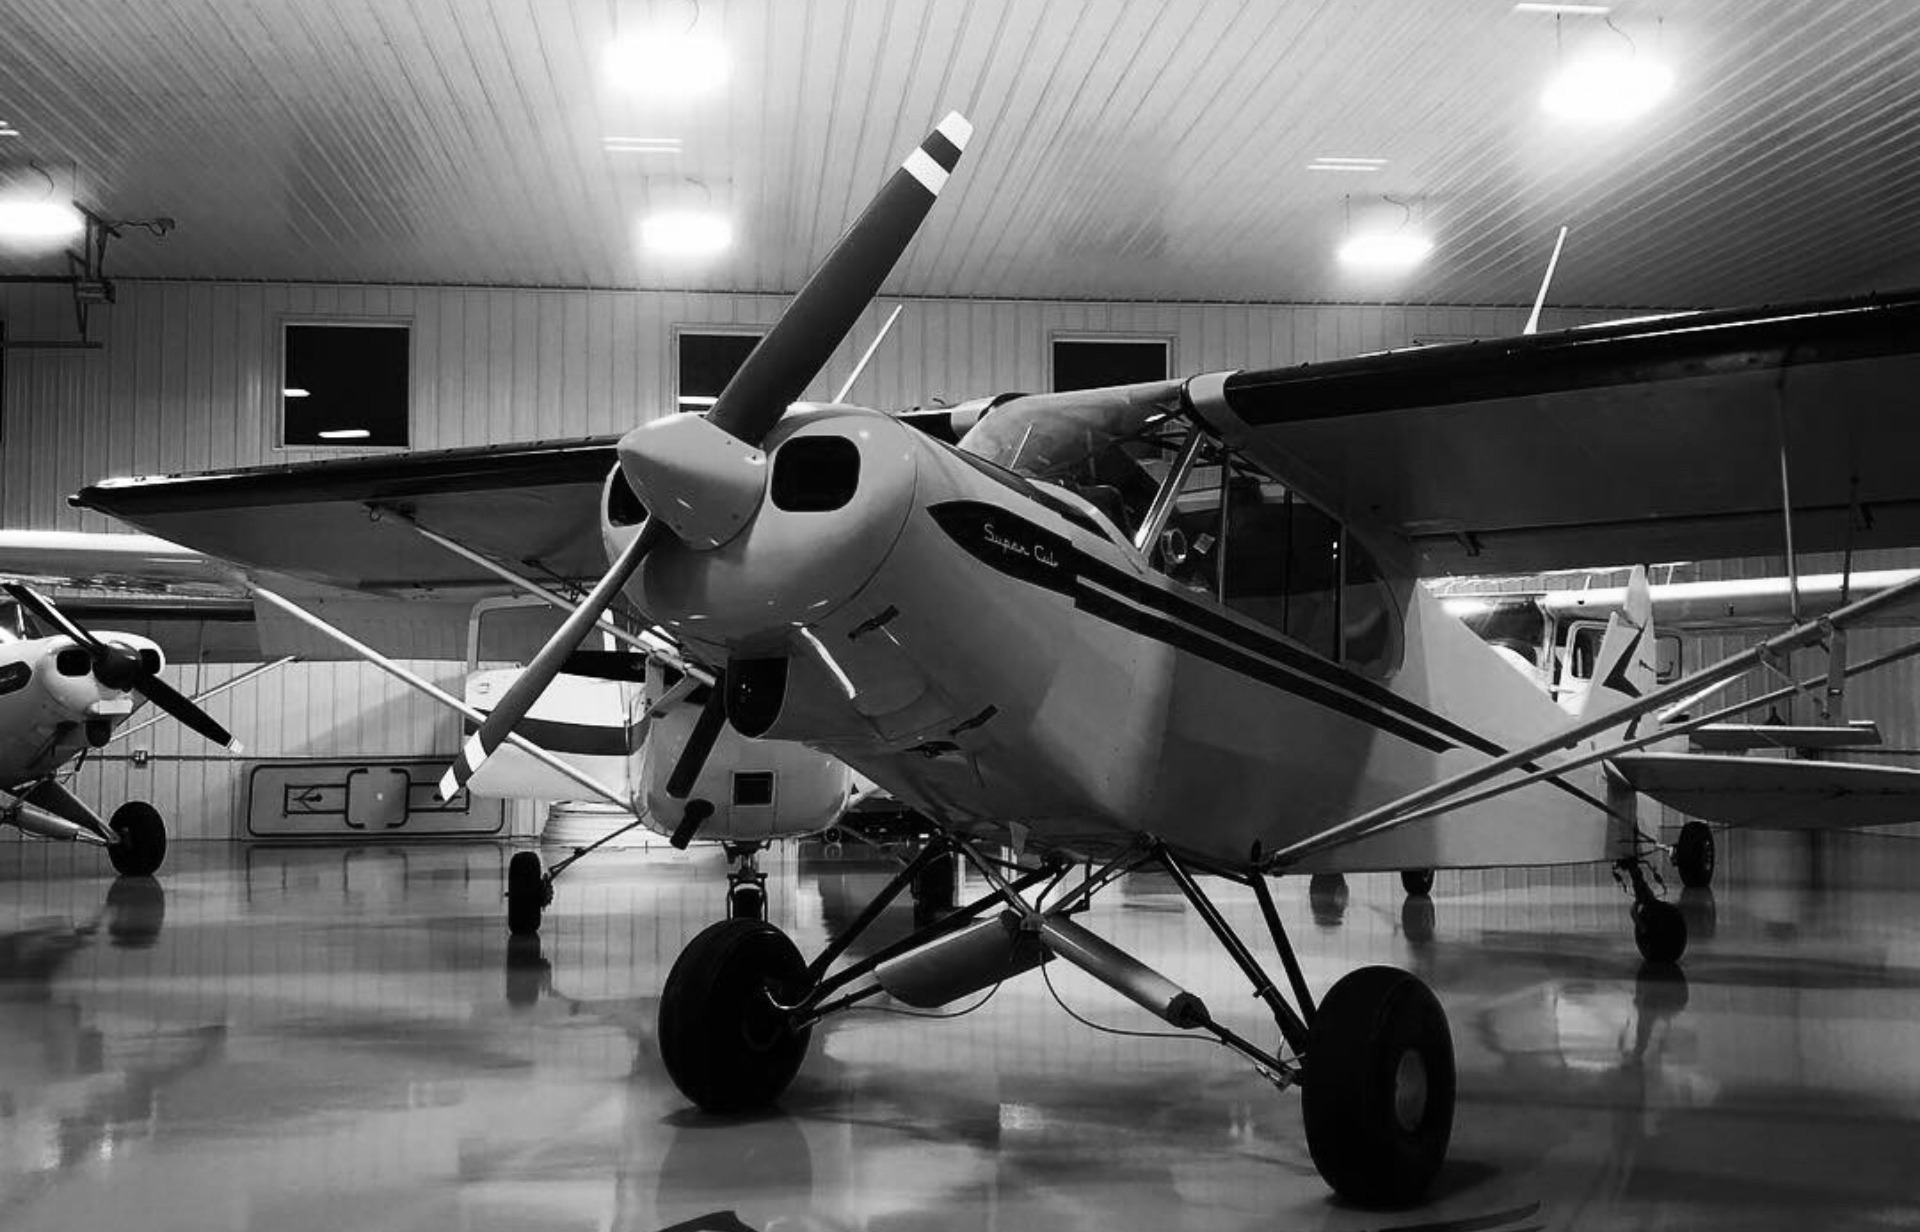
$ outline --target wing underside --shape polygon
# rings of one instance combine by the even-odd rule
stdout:
[[[1620,755],[1609,761],[1635,789],[1690,816],[1727,825],[1773,829],[1827,829],[1893,825],[1920,821],[1920,769],[1859,763],[1704,754],[1635,752]]]

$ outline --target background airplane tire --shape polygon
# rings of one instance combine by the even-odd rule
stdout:
[[[1715,867],[1716,853],[1713,831],[1704,823],[1692,820],[1683,825],[1673,850],[1672,862],[1684,886],[1697,889],[1710,885]]]
[[[546,879],[539,855],[529,850],[513,854],[508,866],[506,891],[508,927],[512,936],[534,935],[539,930],[544,908],[551,900],[551,888]]]
[[[108,857],[116,872],[123,876],[143,877],[153,875],[164,861],[167,845],[165,825],[159,811],[145,801],[127,801],[112,814],[109,825],[122,839],[107,848]]]
[[[1405,892],[1411,896],[1426,896],[1430,894],[1435,878],[1434,869],[1410,869],[1401,871],[1400,876]]]
[[[1686,950],[1688,932],[1685,917],[1677,906],[1662,900],[1651,900],[1634,906],[1632,913],[1636,946],[1648,963],[1670,964],[1677,963]]]
[[[739,1113],[764,1107],[776,1100],[793,1079],[806,1055],[812,1028],[795,1031],[773,1005],[773,998],[789,1003],[804,995],[808,984],[806,964],[791,939],[775,927],[760,920],[727,919],[707,927],[686,946],[670,970],[661,997],[658,1026],[660,1054],[674,1085],[699,1108],[712,1113]]]
[[[1430,990],[1417,978],[1397,968],[1374,966],[1355,970],[1339,980],[1322,1000],[1311,1024],[1302,1089],[1303,1120],[1309,1153],[1324,1180],[1345,1199],[1367,1206],[1390,1207],[1417,1202],[1426,1192],[1445,1159],[1451,1131],[1455,1098],[1454,1052],[1444,1011]]]

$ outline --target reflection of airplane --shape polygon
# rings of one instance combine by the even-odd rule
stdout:
[[[153,641],[125,633],[95,634],[74,623],[48,600],[24,586],[8,583],[3,589],[13,602],[0,612],[0,821],[41,837],[103,845],[116,871],[129,876],[151,876],[165,859],[166,833],[161,814],[145,801],[127,801],[106,822],[58,780],[64,767],[111,740],[115,728],[131,716],[138,697],[148,701],[211,741],[237,751],[239,747],[223,727],[159,677],[165,658]]]
[[[1767,528],[1780,461],[1744,428],[1753,403],[1794,422],[1847,407],[1859,498],[1875,502],[1877,535],[1913,535],[1915,437],[1900,405],[1920,346],[1920,300],[1758,315],[1722,314],[1071,393],[1000,398],[941,416],[967,435],[958,449],[882,414],[843,405],[791,407],[845,337],[926,215],[970,132],[954,115],[909,156],[704,415],[657,418],[620,439],[100,484],[75,499],[164,535],[255,566],[348,576],[376,557],[389,579],[415,562],[380,523],[393,508],[461,523],[496,554],[578,577],[580,492],[604,483],[602,531],[615,562],[470,741],[451,780],[463,783],[504,740],[623,590],[717,672],[700,724],[809,743],[837,755],[937,823],[939,836],[809,963],[781,931],[756,920],[721,921],[686,946],[661,992],[660,1050],[678,1089],[709,1111],[768,1105],[799,1071],[814,1024],[885,993],[916,1008],[944,1005],[1056,958],[1247,1059],[1279,1087],[1301,1083],[1308,1149],[1329,1184],[1358,1201],[1407,1201],[1425,1192],[1447,1153],[1454,1102],[1453,1049],[1439,1001],[1409,973],[1367,966],[1313,997],[1268,892],[1271,873],[1616,861],[1635,898],[1636,937],[1650,957],[1671,961],[1684,945],[1684,918],[1647,885],[1633,799],[1599,764],[1634,744],[1621,730],[1672,700],[1911,595],[1898,587],[1667,686],[1654,686],[1652,647],[1624,617],[1612,621],[1582,717],[1571,721],[1412,581],[1475,552],[1485,568],[1528,568],[1547,554],[1731,554]],[[1272,1013],[1282,1045],[1271,1049],[1226,1027],[1202,1001],[1072,918],[1120,874],[1154,866],[1168,874]],[[928,862],[958,851],[992,891],[896,943],[840,965],[859,936]],[[1205,874],[1251,889],[1287,975],[1276,983],[1199,883]],[[1809,545],[1842,528],[1829,507],[1847,473],[1795,489]],[[1657,427],[1686,472],[1652,471],[1645,442]],[[1709,484],[1690,465],[1710,441],[1729,475]],[[1556,442],[1583,461],[1555,466]],[[1825,444],[1838,427],[1793,436]]]

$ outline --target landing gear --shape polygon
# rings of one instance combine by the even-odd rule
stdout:
[[[791,1082],[806,1054],[812,1025],[799,1025],[786,1007],[800,1001],[812,983],[807,967],[792,941],[778,929],[760,920],[730,919],[711,925],[693,939],[672,966],[662,993],[659,1018],[659,1049],[669,1076],[682,1094],[705,1111],[724,1114],[750,1111],[773,1103]]]
[[[1400,877],[1406,894],[1410,896],[1424,897],[1430,895],[1435,879],[1435,872],[1431,868],[1402,870]]]
[[[1417,977],[1393,968],[1375,966],[1353,971],[1337,982],[1322,1001],[1311,1026],[1302,1094],[1303,1121],[1310,1154],[1325,1181],[1345,1198],[1370,1206],[1404,1205],[1423,1195],[1444,1161],[1451,1133],[1455,1094],[1454,1058],[1449,1028],[1437,999]]]
[[[1329,929],[1340,927],[1351,894],[1344,875],[1337,873],[1311,875],[1308,890],[1309,906],[1315,925]]]
[[[1618,860],[1614,867],[1615,880],[1627,886],[1634,899],[1631,914],[1636,945],[1646,963],[1676,964],[1685,952],[1688,939],[1687,921],[1679,908],[1656,895],[1647,882],[1643,859],[1636,855]]]
[[[766,875],[757,868],[757,853],[760,847],[757,843],[735,844],[725,844],[724,850],[732,866],[728,872],[727,919],[759,921],[766,919],[767,910]]]
[[[127,877],[145,877],[153,875],[161,865],[166,854],[167,840],[165,826],[160,814],[152,805],[142,801],[130,801],[121,805],[113,814],[109,824],[117,839],[107,847],[108,856],[116,872]]]
[[[544,910],[552,901],[553,892],[551,879],[544,870],[540,856],[531,850],[514,853],[508,865],[506,894],[509,933],[514,936],[528,936],[538,932]]]
[[[1711,884],[1715,866],[1716,852],[1714,833],[1704,822],[1690,821],[1683,825],[1672,852],[1672,861],[1684,887],[1699,889]]]
[[[951,855],[944,855],[930,863],[912,881],[911,890],[914,906],[914,919],[917,924],[924,924],[954,908],[957,882],[957,858]]]

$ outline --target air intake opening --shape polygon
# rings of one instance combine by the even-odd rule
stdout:
[[[78,647],[68,647],[57,652],[55,663],[58,675],[75,678],[88,675],[92,669],[92,656],[85,650]]]
[[[857,489],[860,471],[860,453],[853,441],[837,436],[803,436],[788,440],[775,452],[771,480],[772,502],[777,509],[789,512],[825,512],[845,507]]]
[[[646,508],[625,478],[621,468],[616,465],[611,474],[607,485],[606,514],[610,525],[616,527],[631,527],[641,524],[649,516]]]
[[[783,705],[789,661],[784,657],[730,660],[725,675],[727,718],[736,730],[748,738],[757,738],[771,728]]]

